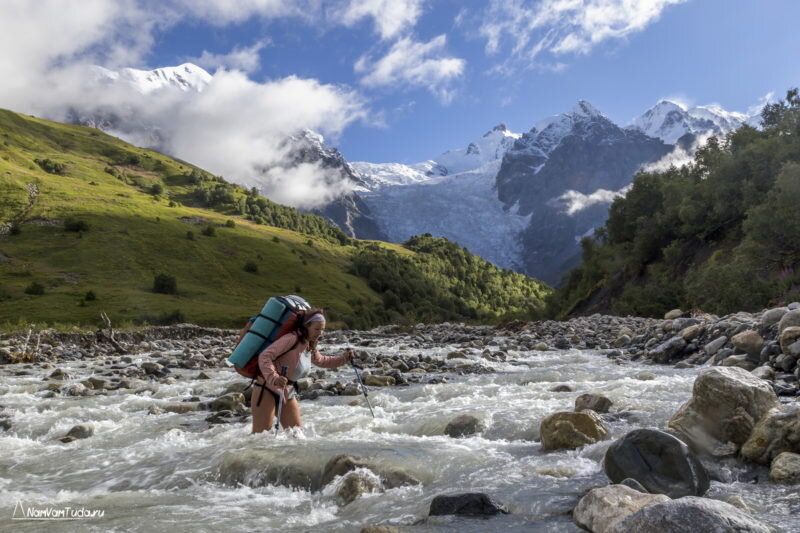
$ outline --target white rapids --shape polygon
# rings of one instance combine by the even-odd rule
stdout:
[[[642,364],[615,364],[599,352],[573,350],[540,352],[511,350],[505,363],[469,357],[494,369],[496,373],[459,376],[456,367],[464,360],[450,360],[446,383],[369,389],[376,416],[373,420],[361,397],[337,396],[302,402],[305,429],[252,436],[249,422],[207,425],[205,412],[149,414],[149,408],[197,396],[206,401],[219,395],[230,383],[243,379],[227,368],[205,370],[212,379],[196,380],[197,370],[172,369],[176,384],[155,384],[152,391],[119,390],[96,396],[43,398],[43,379],[50,371],[32,367],[27,375],[14,375],[22,366],[0,368],[0,407],[11,416],[12,428],[0,434],[0,530],[13,531],[67,530],[72,531],[168,531],[172,533],[207,531],[358,532],[363,526],[385,524],[416,532],[579,531],[569,513],[588,488],[608,483],[602,469],[603,455],[613,440],[638,427],[661,427],[689,396],[697,370]],[[225,461],[254,450],[279,465],[319,472],[332,456],[344,453],[361,456],[374,465],[401,468],[423,483],[367,494],[342,507],[335,494],[341,477],[317,491],[269,483],[252,469],[235,483],[223,472]],[[606,420],[612,439],[573,451],[543,453],[538,439],[539,423],[553,412],[573,409],[575,397],[586,392],[601,393],[615,402]],[[720,499],[739,497],[759,520],[786,530],[800,530],[800,511],[792,488],[763,483],[713,483],[707,496]],[[486,519],[426,517],[434,495],[481,491],[507,506],[511,514]],[[11,519],[18,502],[24,505],[100,509],[104,516],[60,522]],[[478,435],[457,440],[443,435],[444,426],[458,414],[472,414],[483,420],[487,430]],[[360,349],[380,354],[429,355],[440,359],[457,347],[444,345],[432,350],[402,349],[393,343]],[[95,360],[57,363],[75,382],[109,369]],[[91,437],[66,444],[59,441],[73,425],[90,422],[96,431]],[[355,379],[351,367],[344,367],[329,375],[345,383]],[[157,353],[134,355],[134,363],[159,357]],[[573,392],[550,392],[555,385],[569,385]],[[329,345],[324,352],[337,353],[343,346]]]

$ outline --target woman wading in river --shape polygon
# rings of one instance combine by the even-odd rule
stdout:
[[[354,355],[353,350],[349,349],[339,356],[324,356],[317,349],[318,342],[324,331],[326,322],[322,310],[317,309],[306,312],[299,322],[297,330],[282,336],[258,355],[258,363],[260,374],[254,383],[255,387],[251,397],[251,407],[253,418],[252,433],[258,433],[272,428],[279,404],[283,402],[280,422],[283,428],[302,426],[301,412],[296,396],[296,381],[307,376],[311,368],[311,363],[322,368],[336,368],[347,363]],[[280,369],[285,366],[289,368],[286,377],[280,375]]]

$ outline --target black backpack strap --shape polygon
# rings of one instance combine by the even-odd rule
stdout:
[[[259,396],[256,406],[259,407],[263,398],[264,391],[269,389],[267,389],[266,384],[261,384],[259,383],[255,385],[263,388]],[[275,358],[281,357],[290,351],[291,351],[298,345],[300,341],[300,337],[298,335],[293,345],[288,349]],[[254,377],[251,381],[251,385],[261,373],[259,369]]]

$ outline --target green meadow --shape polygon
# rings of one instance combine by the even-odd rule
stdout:
[[[327,309],[335,324],[360,328],[399,318],[384,311],[384,295],[353,267],[353,258],[360,249],[379,247],[400,263],[415,265],[426,262],[424,255],[400,245],[359,241],[349,238],[321,218],[278,205],[196,167],[153,151],[141,149],[92,128],[60,124],[0,109],[0,328],[9,330],[31,322],[41,326],[99,325],[101,312],[106,312],[116,326],[184,321],[202,325],[238,327],[272,295],[299,294],[315,305]],[[175,291],[155,292],[154,279],[161,274],[173,280]],[[525,277],[538,301],[547,292],[540,283]],[[502,271],[477,258],[489,277]],[[405,318],[416,319],[413,309],[406,308]],[[499,312],[482,318],[499,318],[506,310]]]

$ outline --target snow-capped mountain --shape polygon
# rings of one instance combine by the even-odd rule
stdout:
[[[130,68],[125,68],[118,71],[114,71],[96,65],[91,67],[95,83],[107,85],[118,84],[127,84],[141,94],[147,94],[169,88],[174,88],[186,92],[192,91],[201,93],[214,77],[203,69],[191,63],[185,63],[179,66],[158,68],[148,71]]]
[[[447,151],[435,158],[415,164],[352,162],[352,166],[360,176],[365,185],[361,192],[374,192],[388,186],[418,184],[427,182],[436,177],[458,174],[478,169],[492,162],[500,160],[521,135],[509,131],[505,124],[499,124],[471,143],[467,147]]]
[[[649,136],[659,138],[669,144],[674,144],[682,137],[687,134],[702,136],[710,134],[719,135],[724,135],[740,127],[753,118],[743,113],[727,111],[716,105],[698,106],[688,108],[678,103],[667,100],[662,100],[639,117],[632,120],[628,127],[641,131]]]

